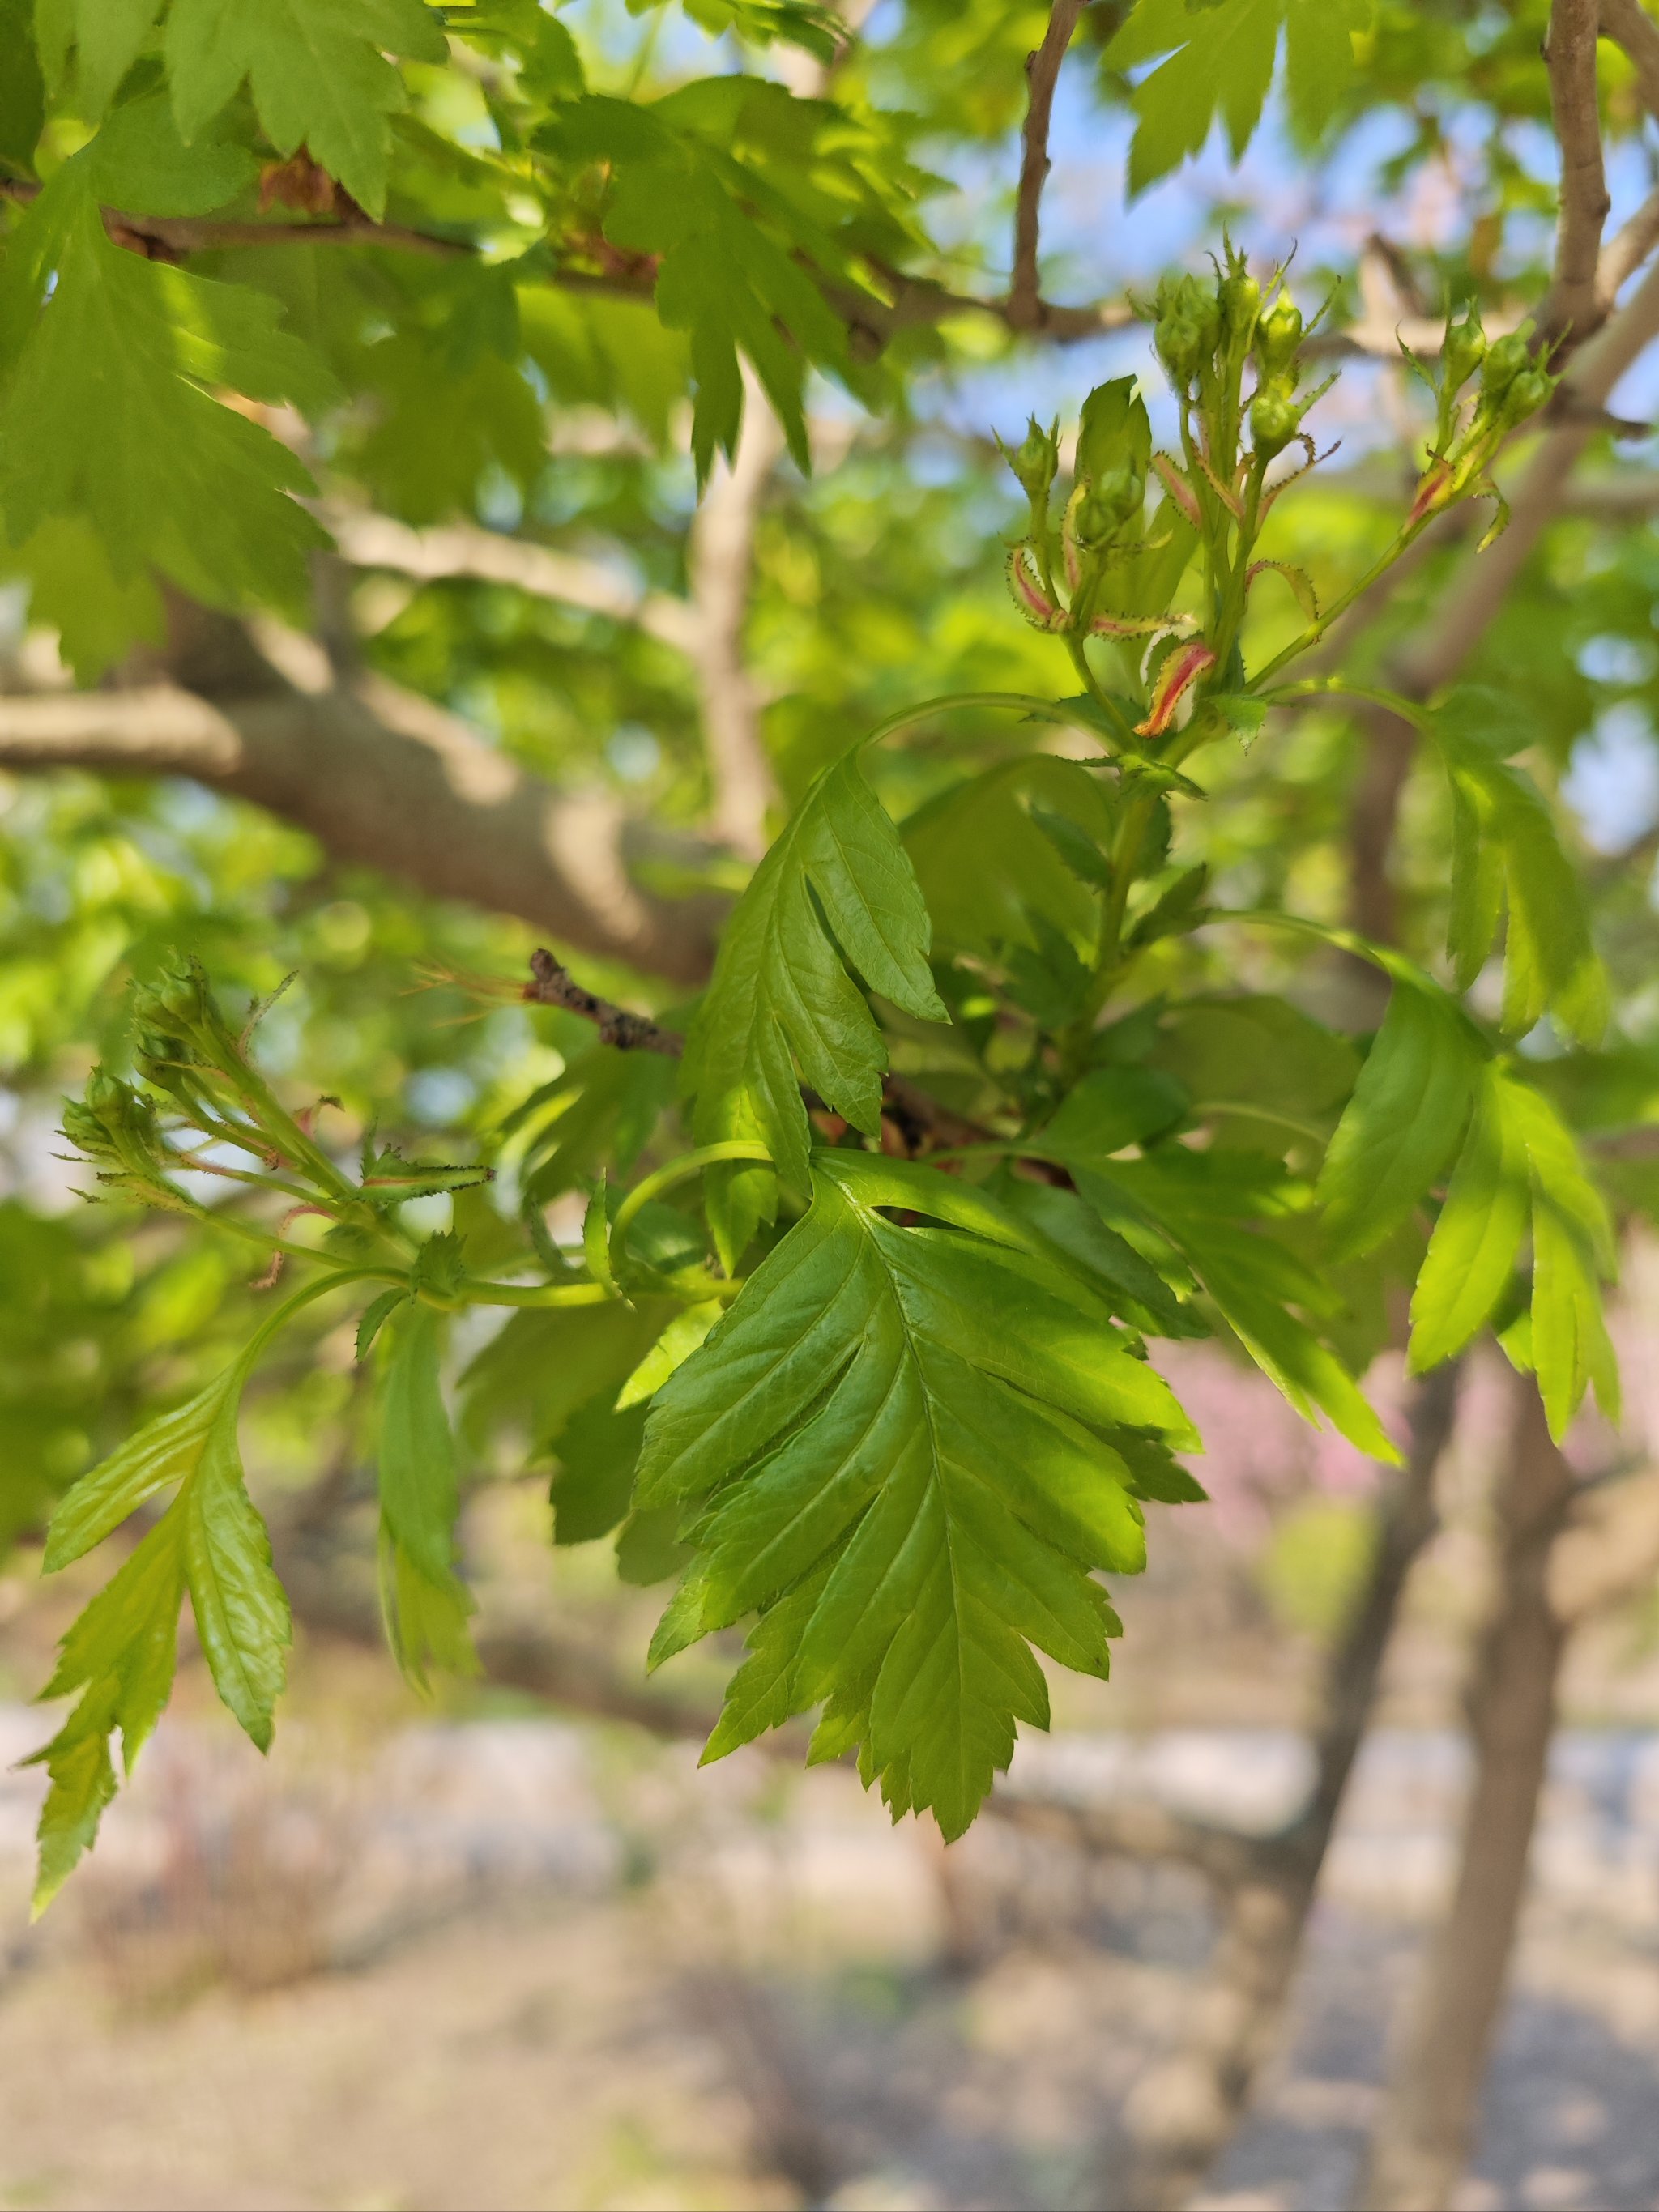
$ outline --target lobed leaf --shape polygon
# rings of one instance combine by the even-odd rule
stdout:
[[[1421,1202],[1454,1155],[1468,1121],[1484,1058],[1480,1040],[1452,1000],[1396,978],[1387,1012],[1327,1153],[1316,1190],[1337,1255],[1363,1254],[1381,1243]]]
[[[653,1406],[635,1494],[641,1505],[685,1505],[698,1557],[659,1632],[656,1656],[757,1609],[762,1614],[708,1755],[819,1703],[836,1741],[858,1741],[893,1811],[932,1809],[947,1837],[962,1833],[1013,1747],[1015,1723],[1046,1724],[1047,1695],[1032,1646],[1079,1670],[1104,1674],[1114,1619],[1088,1570],[1136,1571],[1144,1560],[1144,1534],[1127,1465],[1107,1436],[1124,1427],[1196,1441],[1165,1383],[1130,1353],[1095,1296],[1029,1227],[985,1193],[935,1171],[847,1152],[815,1156],[811,1209],[756,1272],[730,1313],[669,1381]],[[890,1208],[947,1225],[899,1228]]]
[[[855,1128],[877,1132],[886,1051],[875,1021],[847,969],[849,962],[869,986],[919,1019],[947,1020],[927,966],[931,928],[921,892],[897,833],[866,782],[854,752],[821,774],[769,853],[726,926],[712,981],[689,1036],[684,1071],[698,1143],[757,1139],[766,1147],[785,1186],[804,1195],[808,1183],[809,1125],[800,1092],[801,1079]],[[726,1264],[733,1267],[757,1224],[771,1212],[772,1170],[727,1166],[714,1169],[707,1180],[711,1224]]]

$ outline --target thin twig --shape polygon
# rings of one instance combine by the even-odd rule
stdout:
[[[550,951],[538,947],[530,957],[532,981],[524,987],[522,996],[526,1003],[555,1006],[594,1021],[601,1042],[621,1050],[647,1050],[672,1057],[681,1056],[684,1040],[663,1029],[646,1017],[631,1012],[581,987]]]
[[[1567,335],[1580,342],[1597,326],[1605,312],[1598,289],[1597,266],[1602,231],[1610,204],[1604,173],[1598,102],[1596,66],[1600,0],[1553,0],[1546,54],[1554,124],[1562,154],[1555,276],[1540,313],[1540,334],[1547,342]]]
[[[1061,65],[1086,0],[1054,0],[1041,47],[1027,57],[1026,70],[1030,91],[1016,210],[1013,264],[1005,315],[1016,331],[1042,328],[1043,306],[1040,293],[1038,256],[1041,197],[1051,165],[1048,145],[1055,88]]]

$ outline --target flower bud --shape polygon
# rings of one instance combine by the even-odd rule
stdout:
[[[1503,394],[1500,412],[1505,422],[1510,425],[1517,424],[1539,410],[1549,399],[1555,387],[1556,380],[1534,366],[1521,371],[1508,385]]]
[[[1005,447],[1002,450],[1013,474],[1033,503],[1045,503],[1058,471],[1058,420],[1049,430],[1042,428],[1034,416],[1030,418],[1028,432],[1018,447],[1011,452]]]
[[[1502,403],[1510,386],[1528,366],[1532,356],[1526,337],[1518,331],[1502,337],[1486,348],[1481,368],[1481,392],[1483,399],[1494,410]]]
[[[1087,553],[1095,552],[1108,545],[1124,519],[1119,501],[1109,493],[1091,484],[1077,502],[1071,518],[1072,536],[1079,550]]]
[[[1254,328],[1261,301],[1261,286],[1249,273],[1243,256],[1234,255],[1230,249],[1227,274],[1219,281],[1218,295],[1223,330],[1230,343],[1247,342]]]
[[[1281,386],[1264,386],[1256,394],[1250,409],[1250,430],[1256,457],[1264,461],[1273,459],[1297,434],[1301,415],[1291,393]]]
[[[1304,318],[1287,294],[1282,292],[1258,318],[1255,327],[1255,352],[1265,379],[1284,379],[1293,385],[1296,374],[1296,357],[1304,333]]]
[[[1443,389],[1448,392],[1457,392],[1482,362],[1487,353],[1486,341],[1475,302],[1472,299],[1466,303],[1461,320],[1449,319],[1443,347]]]
[[[1197,325],[1177,313],[1159,321],[1154,333],[1154,344],[1174,386],[1184,392],[1194,380],[1206,355]]]

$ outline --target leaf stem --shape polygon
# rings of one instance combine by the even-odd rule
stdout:
[[[611,1226],[611,1242],[619,1245],[641,1208],[662,1192],[700,1172],[706,1166],[724,1162],[741,1160],[772,1164],[771,1152],[752,1141],[727,1140],[704,1146],[671,1162],[642,1180],[621,1202]]]

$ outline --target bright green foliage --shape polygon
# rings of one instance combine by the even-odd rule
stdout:
[[[203,1650],[221,1697],[256,1744],[268,1747],[290,1632],[288,1602],[272,1569],[269,1536],[246,1491],[236,1439],[237,1407],[252,1357],[246,1354],[196,1399],[144,1429],[73,1489],[52,1522],[47,1559],[59,1566],[88,1551],[159,1487],[179,1486],[167,1510],[67,1633],[46,1696],[81,1695],[67,1723],[37,1757],[47,1768],[52,1784],[41,1818],[41,1858],[35,1909],[43,1909],[96,1835],[100,1817],[116,1788],[108,1739],[118,1729],[128,1771],[167,1701],[174,1668],[179,1609],[188,1591]]]
[[[1402,978],[1396,981],[1386,1015],[1326,1156],[1318,1188],[1333,1243],[1342,1253],[1364,1253],[1382,1242],[1420,1204],[1453,1156],[1466,1127],[1485,1055],[1479,1037],[1456,1005],[1442,994]]]
[[[94,531],[118,585],[153,564],[198,598],[220,605],[252,595],[297,601],[306,587],[306,555],[324,536],[289,495],[312,488],[305,470],[270,434],[210,395],[226,386],[258,399],[319,402],[331,388],[319,365],[279,329],[276,305],[263,295],[142,260],[108,240],[99,212],[98,142],[65,166],[30,211],[14,241],[0,297],[10,365],[1,409],[0,510],[15,544],[76,519]]]
[[[879,1126],[880,1079],[887,1061],[879,1029],[842,962],[850,961],[867,984],[907,1013],[927,1021],[947,1018],[928,970],[929,921],[915,876],[896,831],[850,753],[820,776],[763,863],[728,926],[687,1053],[686,1084],[695,1101],[693,1128],[699,1143],[756,1139],[765,1146],[787,1188],[805,1190],[809,1130],[799,1080],[855,1127],[873,1134]],[[725,1169],[715,1224],[728,1265],[733,1265],[772,1204],[766,1170]]]
[[[1305,0],[1158,0],[1083,10],[1066,83],[1094,48],[1090,127],[1145,185],[1213,131],[1243,147],[1279,79],[1293,149],[1388,108],[1379,205],[1442,155],[1449,117],[1492,234],[1406,258],[1446,331],[1402,464],[1316,477],[1323,353],[1351,302],[1307,272],[1266,206],[1130,297],[1117,262],[1085,276],[1044,208],[1043,301],[1143,314],[1170,399],[1117,375],[1027,430],[994,483],[981,410],[1069,318],[1014,332],[1003,220],[912,165],[923,145],[955,176],[1008,173],[1042,1],[904,0],[846,37],[807,0],[687,0],[682,11],[390,0],[0,0],[0,491],[10,569],[84,682],[178,681],[231,702],[256,782],[271,729],[327,722],[357,778],[383,716],[409,788],[350,783],[349,835],[307,793],[310,838],[211,797],[15,776],[0,862],[0,1061],[20,1088],[53,1097],[102,1209],[46,1225],[20,1197],[0,1213],[0,1419],[12,1461],[0,1529],[27,1532],[80,1468],[131,1436],[60,1507],[48,1564],[131,1531],[112,1581],[70,1633],[54,1687],[80,1701],[48,1752],[42,1895],[61,1881],[167,1697],[185,1593],[222,1698],[265,1741],[287,1623],[236,1456],[235,1404],[257,1349],[283,1331],[246,1431],[254,1468],[356,1546],[373,1468],[387,1637],[408,1677],[470,1664],[461,1484],[529,1482],[558,1546],[611,1541],[624,1583],[678,1583],[655,1656],[739,1625],[750,1637],[709,1754],[810,1710],[815,1759],[857,1754],[892,1802],[964,1826],[1063,1663],[1101,1676],[1115,1620],[1100,1577],[1140,1565],[1143,1507],[1201,1500],[1162,1346],[1212,1334],[1369,1454],[1395,1454],[1361,1388],[1411,1291],[1416,1367],[1494,1332],[1562,1430],[1589,1387],[1611,1406],[1609,1193],[1659,1211],[1659,1179],[1622,1136],[1653,1115],[1652,920],[1633,868],[1578,871],[1553,796],[1583,733],[1654,721],[1651,543],[1578,515],[1521,578],[1468,689],[1423,707],[1367,684],[1449,780],[1412,787],[1392,841],[1398,944],[1338,927],[1359,876],[1352,690],[1438,608],[1459,545],[1435,517],[1496,489],[1557,375],[1511,327],[1516,300],[1539,295],[1543,0],[1506,12]],[[630,969],[604,921],[568,947],[581,989],[521,995],[519,930],[370,878],[378,820],[412,830],[385,856],[433,870],[424,743],[469,806],[508,755],[527,807],[546,776],[635,810],[618,853],[549,849],[608,915],[637,897],[678,951],[671,978]],[[699,835],[721,782],[720,655],[736,646],[787,815],[745,890],[732,844]],[[775,412],[800,463],[825,467],[769,476],[748,528],[741,469],[697,528],[691,496],[752,405]],[[319,566],[301,453],[331,514],[376,546]],[[163,622],[161,587],[282,622]],[[745,634],[715,635],[720,580],[753,567]],[[1635,111],[1605,42],[1609,133]],[[1391,979],[1385,1019],[1357,984],[1356,961]],[[302,1287],[265,1322],[276,1263]]]
[[[386,203],[391,142],[389,118],[404,106],[404,88],[384,52],[441,63],[448,52],[436,16],[419,0],[264,0],[252,9],[235,0],[173,0],[166,30],[165,52],[173,103],[181,136],[193,142],[246,81],[264,131],[280,154],[291,155],[302,143],[369,214],[379,217]]]
[[[1531,1353],[1553,1435],[1561,1436],[1591,1383],[1608,1418],[1617,1418],[1618,1372],[1601,1313],[1600,1283],[1614,1271],[1610,1226],[1604,1203],[1589,1182],[1570,1132],[1544,1096],[1495,1060],[1485,1070],[1471,1131],[1456,1164],[1413,1296],[1411,1358],[1415,1369],[1431,1365],[1461,1350],[1498,1310],[1510,1287],[1522,1237],[1532,1229]]]
[[[691,441],[700,479],[706,477],[717,449],[733,451],[744,403],[738,355],[750,362],[803,469],[810,466],[802,400],[804,368],[809,361],[848,380],[853,375],[845,325],[824,301],[823,283],[866,291],[862,254],[902,251],[907,240],[900,193],[874,185],[872,141],[862,144],[829,109],[793,97],[781,88],[737,76],[699,82],[648,107],[596,95],[567,105],[542,133],[542,143],[570,165],[605,162],[610,179],[603,226],[613,246],[659,257],[656,306],[665,325],[687,333],[697,393]]]
[[[55,93],[64,89],[73,60],[73,96],[82,113],[93,121],[101,117],[126,74],[150,36],[161,9],[161,0],[34,0],[35,38],[43,76]]]
[[[654,1403],[638,1485],[640,1504],[701,1507],[691,1532],[699,1556],[665,1624],[659,1650],[763,1608],[754,1656],[736,1678],[712,1755],[820,1702],[825,1742],[853,1743],[895,1812],[933,1808],[946,1837],[962,1833],[1012,1748],[1016,1718],[1046,1724],[1047,1690],[1027,1645],[1103,1676],[1113,1615],[1087,1569],[1137,1570],[1145,1554],[1130,1470],[1108,1439],[1122,1427],[1192,1441],[1179,1408],[1154,1372],[1131,1357],[1092,1291],[1003,1209],[950,1178],[853,1154],[817,1155],[812,1208],[753,1278],[726,1322],[677,1372]],[[949,1228],[896,1228],[881,1208],[921,1212]]]
[[[1607,980],[1590,939],[1583,893],[1542,796],[1530,778],[1504,757],[1530,733],[1497,714],[1478,692],[1454,693],[1432,723],[1450,786],[1454,826],[1454,868],[1449,943],[1460,987],[1468,988],[1486,962],[1507,908],[1503,1020],[1506,1031],[1522,1035],[1548,1011],[1586,1043],[1598,1041],[1608,1015]]]
[[[1235,159],[1242,154],[1256,128],[1272,78],[1281,27],[1285,32],[1286,95],[1293,120],[1308,137],[1316,136],[1335,112],[1354,75],[1354,40],[1370,23],[1373,0],[1141,0],[1107,50],[1107,66],[1126,71],[1166,56],[1138,85],[1133,100],[1139,122],[1130,155],[1130,191],[1140,191],[1201,149],[1219,111]]]
[[[424,1686],[428,1661],[464,1670],[473,1664],[465,1623],[472,1604],[455,1571],[455,1523],[459,1505],[458,1469],[439,1374],[440,1316],[431,1305],[416,1304],[404,1320],[392,1322],[381,1410],[379,1474],[382,1605],[389,1642],[400,1666],[414,1682]]]

